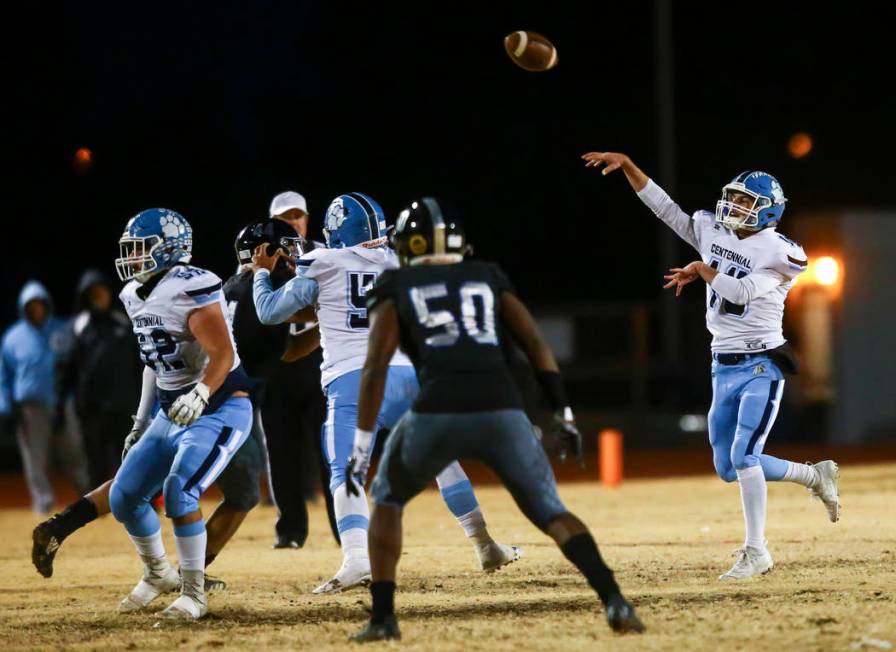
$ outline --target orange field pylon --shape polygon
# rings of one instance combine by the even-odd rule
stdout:
[[[610,487],[617,486],[622,482],[623,474],[623,435],[619,430],[611,429],[605,429],[599,432],[599,465],[600,481],[606,486]]]

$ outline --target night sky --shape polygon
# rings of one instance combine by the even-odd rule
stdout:
[[[127,219],[141,209],[160,205],[180,211],[194,226],[194,263],[226,276],[234,270],[233,238],[242,225],[266,215],[271,196],[285,189],[299,190],[309,199],[314,233],[330,200],[341,192],[364,191],[381,202],[390,221],[407,201],[424,193],[450,198],[467,214],[467,229],[479,255],[501,261],[525,298],[541,302],[655,299],[659,292],[659,224],[635,198],[621,174],[606,179],[581,165],[579,154],[591,150],[625,151],[649,173],[657,174],[653,2],[459,3],[261,3],[101,4],[72,2],[59,6],[33,5],[28,16],[8,16],[4,26],[6,205],[0,323],[12,319],[19,286],[30,276],[45,281],[63,311],[71,307],[76,277],[90,265],[114,275],[117,240]],[[869,3],[850,3],[833,14],[813,3],[718,3],[675,3],[673,27],[676,105],[677,197],[685,209],[712,208],[724,183],[744,168],[763,168],[778,176],[789,199],[789,214],[856,206],[893,206],[894,101],[890,23]],[[529,73],[515,67],[503,51],[503,36],[519,28],[542,32],[559,48],[560,64],[549,73]],[[802,160],[788,158],[786,141],[797,130],[811,133],[816,147]],[[95,163],[85,175],[73,170],[73,155],[80,146],[92,149]],[[682,263],[694,257],[681,249]]]

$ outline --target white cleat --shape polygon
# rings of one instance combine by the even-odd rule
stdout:
[[[753,547],[745,546],[735,551],[736,561],[730,570],[719,576],[719,580],[739,580],[767,573],[772,569],[774,564],[770,554],[766,548],[761,549]]]
[[[479,560],[481,570],[487,573],[491,573],[506,565],[510,564],[520,559],[523,553],[521,548],[513,546],[493,542],[480,546],[476,546],[476,550]]]
[[[179,620],[198,620],[207,614],[207,602],[204,591],[205,576],[203,571],[189,570],[181,573],[183,579],[181,589],[181,595],[168,607],[159,614],[163,618]]]
[[[348,561],[344,561],[342,566],[333,578],[324,583],[313,590],[313,594],[332,594],[341,592],[357,586],[367,586],[371,580],[371,573],[369,559],[365,559],[357,562],[349,563]]]
[[[195,597],[182,594],[169,606],[160,613],[161,617],[169,619],[184,620],[198,620],[207,614],[207,603],[203,596],[201,600]]]
[[[162,594],[177,590],[181,583],[180,576],[177,571],[166,562],[163,568],[154,568],[145,565],[143,577],[127,597],[122,600],[118,607],[118,613],[129,613],[141,610]]]
[[[808,489],[812,497],[819,499],[824,504],[831,522],[835,522],[839,521],[840,505],[838,487],[839,469],[837,464],[831,460],[827,460],[811,465],[816,470],[818,478],[816,485]]]

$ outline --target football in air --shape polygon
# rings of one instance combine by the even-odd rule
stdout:
[[[558,64],[558,54],[556,48],[547,38],[535,32],[519,30],[512,33],[505,37],[504,42],[506,52],[513,62],[527,71],[538,72],[549,70]]]

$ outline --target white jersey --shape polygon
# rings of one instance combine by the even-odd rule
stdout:
[[[317,311],[323,355],[321,382],[323,387],[344,374],[362,368],[367,354],[369,328],[366,305],[366,294],[383,270],[399,267],[395,253],[386,247],[370,248],[358,246],[338,249],[315,249],[302,256],[297,267],[297,273],[318,283]],[[400,366],[412,366],[411,361],[400,351],[396,351],[390,364]]]
[[[707,327],[713,337],[712,352],[737,353],[754,352],[773,349],[786,343],[782,330],[784,303],[795,277],[807,268],[808,260],[802,248],[772,228],[767,228],[741,240],[733,231],[716,222],[714,213],[701,210],[689,216],[651,179],[638,195],[647,206],[682,238],[698,251],[703,261],[720,272],[707,288]]]
[[[143,363],[155,370],[158,387],[163,390],[177,390],[199,382],[208,363],[208,357],[188,328],[188,317],[193,310],[215,303],[220,304],[224,316],[228,314],[222,289],[221,279],[212,272],[191,266],[177,265],[166,272],[145,298],[141,296],[142,284],[134,280],[125,285],[120,295],[137,337]],[[228,330],[234,353],[234,361],[231,371],[239,366],[240,362],[228,319]]]

